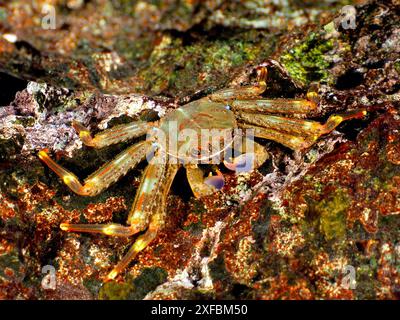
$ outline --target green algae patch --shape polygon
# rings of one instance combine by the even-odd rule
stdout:
[[[276,42],[274,37],[269,36],[262,32],[249,31],[241,34],[215,40],[204,38],[189,41],[172,35],[165,35],[150,56],[147,67],[139,70],[140,85],[134,89],[141,92],[150,92],[156,95],[184,96],[200,90],[207,91],[214,90],[227,84],[232,78],[232,74],[249,64],[256,64],[268,58],[275,47]]]
[[[396,71],[400,74],[400,61],[397,61],[394,65]]]
[[[152,268],[145,268],[139,276],[134,279],[129,275],[124,283],[111,282],[105,283],[103,287],[99,290],[99,299],[104,300],[139,300],[144,298],[146,294],[153,290],[159,285],[163,283],[167,280],[167,273],[164,269],[157,267]]]
[[[289,74],[295,81],[303,86],[307,86],[312,82],[328,82],[329,70],[331,63],[327,57],[327,56],[330,51],[334,49],[334,40],[332,39],[327,40],[322,37],[321,34],[314,33],[310,33],[304,41],[298,45],[290,49],[280,57],[280,61],[284,66]]]
[[[319,225],[320,231],[324,236],[326,240],[330,240],[339,238],[343,238],[346,234],[346,211],[349,206],[349,199],[347,195],[340,191],[336,191],[330,198],[324,199],[320,202],[315,205],[314,209],[319,215]]]

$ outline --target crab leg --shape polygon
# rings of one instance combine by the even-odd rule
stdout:
[[[240,123],[239,126],[243,128],[249,128],[254,129],[254,136],[257,137],[269,140],[272,140],[281,144],[293,150],[301,150],[306,148],[312,145],[314,141],[308,138],[309,137],[305,138],[290,134],[281,132],[277,130],[265,128],[259,126],[251,125],[244,123]]]
[[[112,236],[129,237],[142,230],[140,230],[131,226],[125,226],[118,224],[111,223],[109,224],[78,224],[60,223],[60,229],[64,231],[71,232],[97,233],[103,234],[105,235]]]
[[[126,222],[131,225],[141,225],[146,226],[148,222],[149,218],[153,211],[153,209],[156,204],[155,196],[159,195],[159,189],[166,170],[167,156],[156,149],[155,155],[150,162],[144,171],[141,182],[138,189],[131,209]]]
[[[276,113],[292,115],[300,115],[304,117],[308,115],[317,110],[317,105],[315,102],[305,99],[285,99],[272,99],[242,100],[232,101],[231,106],[233,111],[249,112],[260,113]]]
[[[118,125],[109,129],[103,131],[97,134],[96,134],[94,138],[91,135],[89,130],[77,121],[73,121],[72,125],[79,135],[80,138],[85,145],[90,146],[96,148],[101,148],[127,140],[133,138],[145,135],[148,130],[155,124],[141,121],[138,121],[127,124]]]
[[[307,99],[255,99],[265,91],[266,85],[267,69],[264,67],[259,67],[257,71],[258,76],[256,85],[232,89],[224,89],[216,92],[210,96],[211,101],[228,103],[234,111],[239,111],[263,113],[276,113],[294,115],[301,115],[304,117],[312,113],[317,110],[319,98],[317,85],[311,85],[307,94]]]
[[[57,174],[72,191],[80,195],[89,196],[93,196],[99,193],[128,172],[131,169],[137,165],[146,155],[151,148],[151,142],[147,141],[143,141],[134,145],[117,155],[115,159],[107,163],[87,178],[82,185],[76,175],[61,166],[51,159],[45,150],[40,151],[38,154],[39,158],[52,170]]]
[[[336,128],[342,122],[350,119],[363,118],[366,114],[366,110],[357,110],[349,112],[330,116],[325,124],[314,121],[305,120],[281,117],[276,116],[260,115],[255,116],[251,114],[242,113],[239,117],[244,121],[249,123],[239,124],[245,128],[252,128],[255,130],[254,135],[263,138],[276,141],[294,150],[300,150],[310,146],[322,135],[330,132]]]
[[[277,131],[281,131],[293,134],[308,136],[319,136],[327,133],[335,129],[338,125],[344,121],[355,118],[363,118],[367,112],[360,110],[356,110],[348,113],[333,115],[329,117],[325,124],[322,124],[316,121],[307,120],[268,115],[257,115],[246,113],[240,113],[238,117],[241,120],[247,123],[271,129],[276,129]]]
[[[316,85],[312,85],[307,93],[307,99],[286,99],[282,98],[272,99],[263,99],[241,100],[236,100],[230,103],[232,110],[237,112],[270,113],[275,113],[291,115],[296,115],[304,117],[311,114],[317,110],[319,98],[317,93],[318,89]]]
[[[244,99],[249,98],[256,97],[263,93],[266,89],[266,85],[267,69],[264,67],[259,67],[257,70],[257,84],[238,88],[233,88],[223,89],[216,92],[210,95],[209,97],[212,101],[217,102],[227,102],[231,101],[235,99]]]
[[[171,185],[178,170],[179,166],[175,164],[167,164],[163,163],[150,163],[144,175],[141,186],[137,192],[136,198],[130,214],[128,218],[128,223],[141,223],[138,221],[146,221],[150,218],[150,222],[147,230],[143,235],[139,236],[133,245],[122,259],[107,276],[106,280],[112,280],[135,258],[137,254],[147,246],[156,236],[159,230],[163,227],[166,213],[166,201]]]

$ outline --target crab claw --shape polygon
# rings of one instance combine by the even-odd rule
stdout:
[[[223,187],[225,183],[224,178],[222,174],[219,170],[217,170],[217,174],[216,176],[212,176],[210,173],[210,176],[205,179],[204,178],[204,183],[211,186],[216,188],[217,190],[221,190]]]
[[[247,172],[251,171],[254,167],[254,165],[255,157],[253,153],[245,153],[233,159],[233,162],[224,161],[224,166],[230,170],[237,172],[235,173]]]

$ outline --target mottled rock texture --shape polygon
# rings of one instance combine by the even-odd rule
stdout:
[[[398,299],[400,295],[400,199],[400,137],[399,133],[400,57],[400,4],[398,0],[380,1],[223,1],[36,0],[27,2],[16,0],[0,5],[0,277],[0,299],[206,299]],[[60,222],[124,223],[146,164],[140,166],[99,196],[87,198],[74,195],[35,155],[39,149],[48,148],[61,164],[83,178],[132,143],[122,143],[99,151],[83,146],[71,126],[71,120],[79,120],[95,131],[136,119],[153,120],[171,109],[221,88],[244,85],[254,80],[254,66],[273,58],[279,65],[271,68],[265,97],[302,97],[313,82],[319,82],[321,99],[315,119],[323,121],[332,113],[364,108],[369,112],[366,119],[349,121],[302,153],[293,152],[272,141],[259,140],[271,152],[271,159],[255,172],[237,175],[225,171],[226,184],[220,192],[199,200],[193,197],[183,174],[178,173],[168,200],[168,216],[164,230],[115,281],[102,285],[102,279],[127,250],[133,239],[65,233],[59,229]],[[347,28],[340,13],[342,7],[350,4],[356,7],[355,28]],[[50,277],[41,269],[52,265],[56,272],[56,289],[47,289],[42,285]],[[52,12],[55,8],[55,30],[43,30],[43,19]],[[348,281],[354,270],[355,282]]]

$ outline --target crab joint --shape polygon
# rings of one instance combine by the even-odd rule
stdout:
[[[72,124],[73,128],[75,129],[79,136],[79,137],[85,145],[92,146],[94,146],[93,139],[91,135],[89,130],[77,121],[73,121]]]
[[[106,282],[109,281],[114,280],[117,275],[119,274],[119,270],[113,270],[106,276],[105,280]]]
[[[49,156],[46,149],[39,151],[38,156],[47,166],[57,174],[72,191],[78,194],[83,195],[88,195],[87,190],[83,188],[83,187],[79,181],[79,180],[74,174],[67,170],[62,167],[52,160]]]

